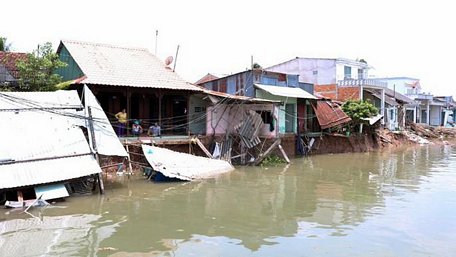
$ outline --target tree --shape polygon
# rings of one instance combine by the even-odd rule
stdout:
[[[262,66],[261,65],[257,63],[253,63],[252,65],[252,69],[262,69]]]
[[[362,118],[368,118],[374,116],[378,114],[378,110],[370,101],[356,100],[349,100],[343,104],[342,109],[355,123],[360,123]]]
[[[7,43],[7,38],[5,37],[0,37],[0,51],[4,51],[7,52],[11,50],[11,43]]]
[[[58,68],[65,67],[67,64],[59,60],[59,56],[53,52],[52,44],[48,42],[43,45],[39,45],[37,49],[27,56],[26,60],[21,60],[16,63],[19,73],[19,89],[22,91],[52,91],[57,90],[56,85],[62,82],[62,77],[54,73]]]

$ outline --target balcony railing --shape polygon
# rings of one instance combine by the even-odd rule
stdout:
[[[368,86],[383,87],[387,87],[387,83],[385,82],[374,79],[349,79],[345,80],[339,80],[337,83],[337,85],[342,87],[347,86],[345,87],[362,86]]]

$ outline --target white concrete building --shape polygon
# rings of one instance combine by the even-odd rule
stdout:
[[[370,67],[366,62],[352,60],[341,58],[306,58],[296,57],[296,58],[270,67],[265,70],[267,70],[299,75],[299,82],[306,83],[310,83],[316,85],[334,85],[338,82],[336,81],[352,79],[356,80],[368,78],[368,71]]]
[[[304,83],[309,83],[314,85],[314,93],[323,97],[341,101],[346,101],[352,99],[371,100],[379,110],[383,117],[382,122],[386,127],[393,130],[400,129],[405,123],[405,111],[403,105],[412,101],[405,96],[392,93],[392,90],[388,90],[388,85],[386,82],[369,78],[369,70],[371,67],[365,61],[351,60],[343,58],[297,58],[270,67],[265,70],[291,74],[299,75],[299,82]]]

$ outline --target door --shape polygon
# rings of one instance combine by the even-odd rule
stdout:
[[[296,117],[295,110],[295,105],[293,104],[286,104],[285,107],[285,132],[289,133],[290,132],[294,132],[295,122]]]

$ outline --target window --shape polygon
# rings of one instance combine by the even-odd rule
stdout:
[[[351,67],[347,66],[344,66],[344,79],[351,79]]]
[[[271,111],[256,111],[259,115],[260,113],[263,123],[268,124],[270,124],[272,121],[272,116]]]
[[[195,113],[204,112],[206,111],[206,107],[195,107]]]
[[[362,69],[358,69],[358,79],[364,79],[364,70]]]

